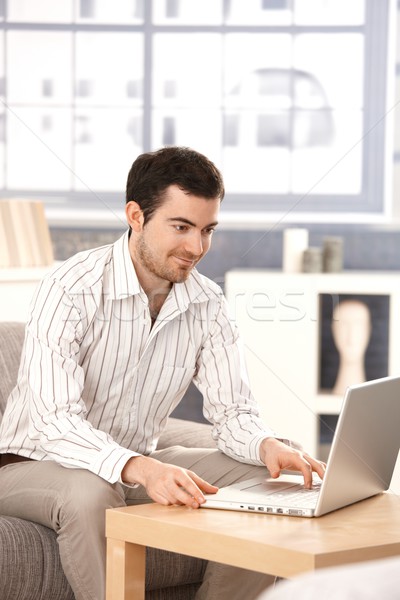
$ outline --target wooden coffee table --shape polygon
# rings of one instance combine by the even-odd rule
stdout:
[[[156,504],[149,504],[106,510],[107,558],[107,600],[143,600],[145,583],[145,546],[157,548],[288,578],[316,569],[400,555],[400,499],[396,494],[384,493],[375,497],[352,505],[319,518],[300,518],[206,509],[194,509],[172,506],[166,507]]]

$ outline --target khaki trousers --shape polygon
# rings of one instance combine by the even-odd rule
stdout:
[[[134,489],[118,484],[110,484],[99,477],[85,470],[65,468],[52,461],[31,461],[11,464],[0,469],[0,514],[19,517],[36,522],[53,529],[57,533],[61,560],[65,574],[74,592],[76,600],[105,600],[105,564],[106,558],[105,509],[151,501],[142,486]],[[206,480],[221,487],[265,472],[265,468],[240,463],[213,449],[191,449],[176,446],[155,452],[151,455],[158,460],[190,469]],[[196,600],[251,600],[274,581],[274,577],[210,562],[207,567],[203,583],[196,596]]]

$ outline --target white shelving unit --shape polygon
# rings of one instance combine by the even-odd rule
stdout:
[[[23,268],[4,268],[0,269],[0,321],[15,321],[24,322],[27,320],[29,305],[38,284],[51,267]]]
[[[226,273],[225,292],[232,311],[232,317],[238,324],[245,346],[245,353],[252,390],[260,405],[261,413],[267,424],[286,437],[299,441],[310,453],[324,457],[320,444],[319,415],[339,414],[342,398],[334,395],[328,390],[321,390],[319,384],[320,370],[321,320],[320,307],[321,295],[331,295],[333,301],[340,295],[388,296],[388,362],[386,375],[400,374],[400,272],[346,272],[335,274],[288,274],[276,271],[254,270],[235,270]]]

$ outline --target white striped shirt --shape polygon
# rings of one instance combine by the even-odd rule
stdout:
[[[87,469],[112,483],[120,480],[121,472],[129,457],[152,452],[171,412],[180,401],[192,380],[203,394],[203,414],[213,425],[213,436],[220,450],[240,461],[260,465],[259,446],[263,438],[275,434],[263,426],[249,388],[236,328],[229,318],[226,301],[217,285],[194,270],[186,282],[173,285],[152,328],[147,297],[139,284],[128,249],[128,232],[113,244],[79,253],[51,272],[41,283],[32,302],[17,384],[9,398],[0,431],[0,452],[10,452],[41,460],[54,460],[67,467]]]

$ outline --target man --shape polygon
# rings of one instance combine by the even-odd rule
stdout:
[[[219,287],[198,273],[194,268],[210,247],[224,190],[221,174],[207,158],[190,149],[172,147],[139,156],[133,164],[127,180],[126,213],[129,230],[114,244],[77,254],[44,278],[32,303],[17,386],[9,398],[0,433],[0,451],[5,468],[0,469],[0,512],[45,524],[57,531],[63,567],[77,600],[104,599],[105,548],[104,508],[151,499],[162,504],[182,504],[197,508],[204,502],[204,493],[214,493],[219,486],[250,477],[265,464],[274,478],[285,468],[302,471],[306,485],[311,486],[312,470],[323,476],[324,464],[280,441],[259,419],[257,407],[248,387],[236,330],[229,319],[226,304]],[[219,450],[172,448],[156,451],[158,437],[192,379],[204,396],[204,415],[210,420]],[[240,597],[250,598],[246,585],[256,592],[251,573],[245,582],[211,563],[197,598],[233,598],[226,581],[232,582]]]

